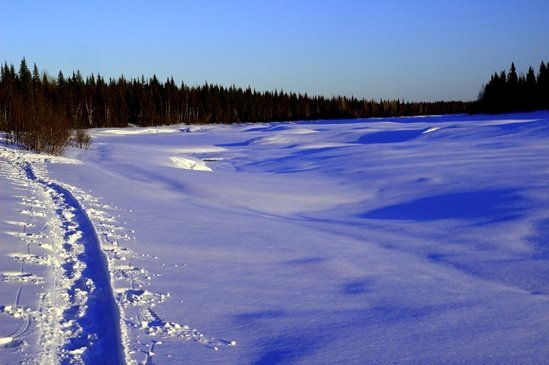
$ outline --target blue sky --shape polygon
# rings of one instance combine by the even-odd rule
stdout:
[[[523,73],[531,65],[537,69],[542,60],[549,61],[549,1],[545,0],[362,0],[266,0],[124,1],[110,0],[88,1],[57,1],[3,0],[0,13],[0,60],[17,65],[23,56],[31,63],[36,62],[41,70],[56,75],[59,70],[68,73],[78,69],[85,75],[99,73],[108,78],[123,74],[130,78],[156,74],[162,81],[172,75],[177,82],[198,85],[207,82],[266,90],[280,89],[328,96],[343,95],[377,99],[382,98],[411,100],[473,100],[493,72],[509,68],[512,60]]]

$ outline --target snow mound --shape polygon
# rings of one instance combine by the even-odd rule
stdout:
[[[213,170],[207,166],[202,160],[190,157],[172,156],[170,159],[175,167],[188,170],[209,171]]]

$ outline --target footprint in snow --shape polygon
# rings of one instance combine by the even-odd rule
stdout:
[[[31,273],[19,272],[3,272],[2,277],[3,281],[9,283],[25,283],[40,284],[44,283],[44,279],[38,276]]]

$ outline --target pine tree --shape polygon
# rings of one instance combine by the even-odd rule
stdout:
[[[538,92],[538,87],[536,78],[533,67],[529,67],[528,73],[527,73],[525,81],[524,95],[525,99],[525,110],[532,110],[537,108],[538,106],[537,96]]]
[[[545,109],[549,109],[549,69],[542,60],[540,67],[538,78],[539,102],[540,107]]]
[[[33,96],[36,97],[43,92],[41,90],[42,86],[42,82],[38,68],[35,62],[33,69],[32,76],[32,86]]]
[[[508,80],[507,80],[510,86],[513,87],[517,85],[518,83],[518,76],[516,72],[516,68],[514,62],[511,65],[510,71],[508,75]]]
[[[65,83],[65,79],[64,75],[62,71],[59,71],[57,79],[57,85],[60,89],[61,88],[63,87]]]
[[[26,59],[24,57],[21,61],[19,71],[19,87],[24,99],[29,100],[32,93],[32,75],[27,65]]]

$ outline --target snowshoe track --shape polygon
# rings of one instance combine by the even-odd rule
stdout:
[[[4,149],[4,154],[13,171],[19,170],[22,186],[29,191],[40,191],[44,199],[32,199],[27,195],[22,197],[22,203],[30,207],[24,211],[30,216],[34,216],[33,207],[39,207],[41,215],[49,216],[47,243],[44,243],[45,234],[37,240],[26,232],[27,222],[21,222],[22,231],[12,234],[26,242],[26,253],[11,255],[22,264],[45,264],[52,267],[53,275],[53,284],[50,289],[41,294],[39,308],[34,310],[20,306],[17,299],[13,306],[9,305],[0,306],[0,312],[24,320],[23,327],[3,340],[11,344],[22,343],[20,339],[32,322],[36,320],[41,328],[40,343],[42,349],[38,363],[61,364],[123,364],[127,362],[121,331],[120,310],[113,294],[107,258],[103,251],[93,223],[79,201],[68,188],[43,176],[43,166],[34,166],[16,153]],[[23,265],[20,272],[10,272],[2,273],[3,282],[11,283],[43,283],[43,279],[31,273],[23,272]],[[49,251],[50,258],[46,259],[31,253],[30,244],[35,244]],[[23,289],[19,286],[17,298]]]
[[[151,279],[156,275],[133,265],[130,261],[134,254],[119,244],[132,238],[109,212],[118,209],[73,186],[55,181],[48,177],[46,165],[50,157],[26,153],[0,147],[1,175],[11,181],[24,208],[20,212],[21,220],[4,221],[14,229],[4,233],[21,241],[25,248],[6,254],[21,266],[19,271],[0,272],[3,283],[18,286],[13,304],[0,303],[0,314],[8,315],[22,322],[14,333],[0,333],[0,349],[18,348],[30,364],[122,364],[130,363],[154,364],[155,348],[165,341],[193,342],[216,351],[223,347],[235,347],[236,341],[209,337],[189,325],[165,320],[152,309],[168,299],[171,295],[147,291]],[[42,292],[33,294],[39,298],[37,305],[26,306],[19,301],[22,294],[30,295],[30,285],[42,285]],[[27,335],[37,331],[39,354],[25,354]],[[38,267],[47,268],[43,277],[32,273]]]

